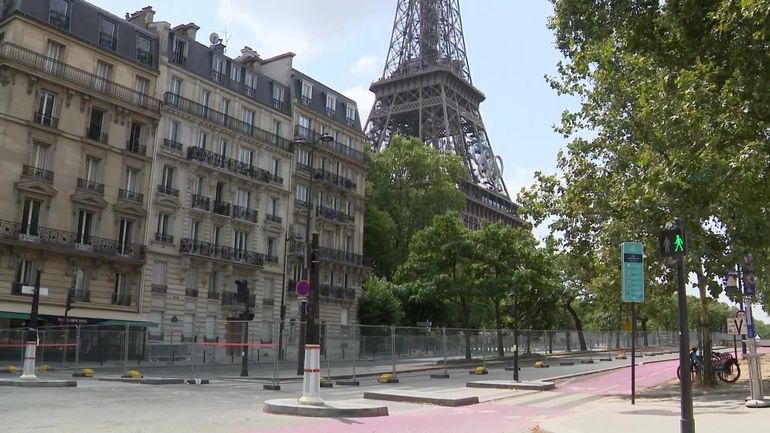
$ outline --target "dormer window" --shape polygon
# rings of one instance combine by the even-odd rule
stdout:
[[[116,34],[117,27],[115,23],[102,17],[101,19],[100,28],[99,42],[100,46],[111,50],[115,50],[116,44],[117,39]]]
[[[334,116],[336,112],[336,100],[335,96],[328,94],[327,93],[326,100],[326,112],[328,116],[333,117],[335,117]]]
[[[49,21],[51,25],[61,28],[68,31],[70,26],[71,5],[68,0],[51,0],[51,7],[49,15]]]
[[[231,63],[230,77],[230,81],[234,83],[240,83],[240,77],[241,67],[233,63]]]
[[[303,104],[308,105],[311,103],[312,99],[313,88],[311,84],[305,81],[302,82],[301,95],[301,100]]]
[[[256,97],[257,79],[256,75],[252,73],[247,71],[245,74],[245,81],[244,85],[246,94],[252,98]]]
[[[149,38],[138,34],[137,39],[137,60],[142,63],[151,66],[153,65],[152,42]]]
[[[187,56],[187,42],[178,38],[175,38],[173,52],[171,58],[172,62],[183,66],[186,64]]]
[[[225,79],[226,76],[225,71],[225,64],[226,66],[225,60],[218,56],[214,56],[212,66],[212,76],[213,80],[222,83]]]
[[[346,107],[346,121],[348,125],[352,127],[354,125],[356,118],[356,106],[351,104],[347,104]]]
[[[284,98],[284,88],[274,83],[273,88],[273,107],[279,110],[283,110]]]

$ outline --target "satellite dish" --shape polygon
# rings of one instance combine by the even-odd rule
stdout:
[[[221,42],[221,40],[216,32],[212,32],[210,35],[209,39],[211,43],[215,45]]]

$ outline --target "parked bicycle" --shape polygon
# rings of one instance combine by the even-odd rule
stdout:
[[[741,371],[737,360],[729,353],[712,352],[711,362],[715,373],[719,379],[725,382],[732,383],[736,381],[740,376]],[[702,356],[697,355],[698,347],[693,347],[690,354],[690,371],[693,382],[697,374],[698,370],[704,367]],[[681,365],[677,369],[677,376],[681,381]]]

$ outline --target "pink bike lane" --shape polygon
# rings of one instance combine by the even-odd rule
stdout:
[[[556,389],[561,392],[576,392],[603,395],[631,394],[631,367],[586,377],[581,377],[569,381]],[[676,372],[678,365],[678,359],[636,365],[636,390],[638,391],[658,385],[676,378]]]

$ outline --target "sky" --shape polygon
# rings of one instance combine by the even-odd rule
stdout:
[[[566,143],[563,137],[553,131],[553,125],[559,122],[563,110],[577,108],[577,102],[569,97],[557,95],[546,82],[545,75],[554,75],[561,55],[555,48],[553,35],[547,27],[547,20],[552,11],[550,2],[543,0],[460,0],[460,6],[467,53],[474,85],[487,96],[480,109],[493,149],[504,161],[504,180],[513,199],[523,186],[532,184],[534,171],[556,173],[556,154]],[[154,6],[156,21],[168,21],[172,26],[192,22],[199,26],[197,41],[207,44],[209,35],[216,31],[227,45],[226,54],[235,58],[244,46],[252,47],[264,58],[290,51],[295,53],[294,64],[296,68],[356,101],[362,119],[366,119],[374,99],[369,84],[380,77],[389,45],[397,0],[211,0],[207,1],[159,0]],[[89,0],[105,10],[122,17],[152,3],[147,0]],[[543,235],[547,230],[541,226],[535,234]],[[770,317],[762,313],[762,320],[770,321]],[[698,295],[696,289],[688,294]]]

